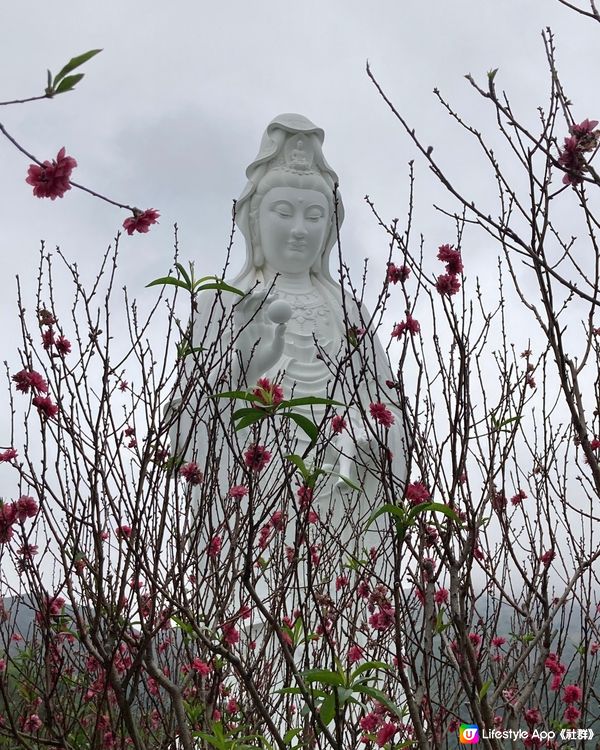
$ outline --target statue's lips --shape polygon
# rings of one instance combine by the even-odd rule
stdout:
[[[306,248],[307,244],[306,242],[289,242],[288,244],[288,248],[293,251],[296,252],[301,252]]]

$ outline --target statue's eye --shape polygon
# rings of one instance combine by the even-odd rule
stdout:
[[[310,211],[306,216],[306,220],[310,222],[317,222],[323,218],[323,214],[319,211]]]

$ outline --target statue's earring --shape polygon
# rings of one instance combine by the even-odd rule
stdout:
[[[256,212],[251,212],[249,219],[253,253],[253,260],[255,267],[260,268],[264,265],[264,254],[260,245],[257,222]]]
[[[260,245],[256,242],[254,249],[254,254],[253,252],[254,259],[254,263],[256,267],[261,268],[264,263],[264,254]]]

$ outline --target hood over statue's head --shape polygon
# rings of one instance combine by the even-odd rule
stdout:
[[[257,221],[258,208],[263,197],[269,189],[279,186],[318,190],[326,196],[330,206],[331,222],[319,257],[311,269],[311,274],[322,283],[338,286],[331,275],[329,266],[331,249],[335,245],[338,231],[344,217],[343,203],[336,187],[338,180],[337,175],[324,158],[322,151],[324,131],[302,115],[289,113],[277,116],[268,125],[262,139],[258,155],[246,170],[248,182],[236,204],[236,222],[246,240],[246,258],[244,266],[232,282],[240,284],[247,282],[251,284],[260,279],[262,262]]]

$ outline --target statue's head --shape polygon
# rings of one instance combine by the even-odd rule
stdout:
[[[324,159],[321,148],[324,136],[322,130],[301,115],[287,114],[275,118],[269,125],[263,137],[259,153],[246,172],[249,181],[237,204],[236,220],[246,239],[247,257],[245,266],[238,278],[243,277],[255,270],[267,267],[273,272],[308,271],[331,282],[329,270],[329,255],[337,235],[337,227],[343,219],[343,209],[339,195],[333,196],[338,177]]]

